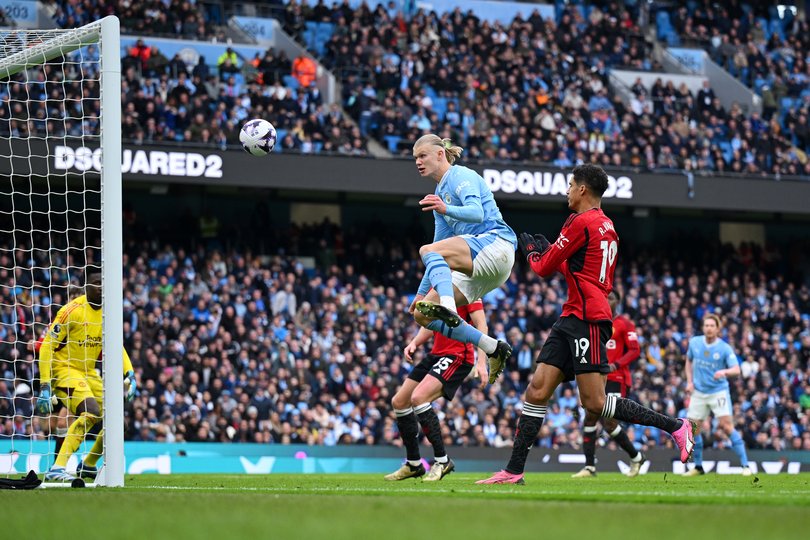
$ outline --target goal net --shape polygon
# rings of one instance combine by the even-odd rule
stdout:
[[[98,394],[88,378],[101,376],[103,383],[103,410],[100,423],[86,436],[75,429],[69,432],[64,447],[70,439],[83,441],[67,463],[65,473],[75,476],[78,463],[94,448],[102,447],[96,480],[88,477],[88,484],[122,486],[124,478],[123,433],[122,305],[120,36],[118,18],[108,17],[86,26],[67,30],[34,30],[0,29],[0,477],[18,477],[32,470],[43,474],[54,466],[56,440],[82,415],[78,397]],[[89,275],[101,272],[101,326],[81,321],[66,312],[83,298]],[[36,343],[43,338],[53,360],[50,380],[40,380],[40,351]],[[102,346],[98,362],[88,360],[81,374],[64,375],[82,351],[97,351]],[[47,382],[54,397],[52,414],[36,400]],[[103,442],[94,446],[97,431],[103,425]],[[49,481],[45,485],[70,485],[69,481]],[[57,319],[60,308],[69,304],[61,319]],[[86,303],[84,309],[99,313]]]

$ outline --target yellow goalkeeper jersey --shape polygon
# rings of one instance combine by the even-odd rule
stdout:
[[[61,308],[43,340],[39,353],[40,380],[44,383],[49,383],[52,379],[61,380],[82,377],[96,377],[95,365],[102,351],[102,310],[93,308],[87,301],[86,295],[82,295]],[[128,353],[123,349],[123,365],[124,373],[133,369]]]

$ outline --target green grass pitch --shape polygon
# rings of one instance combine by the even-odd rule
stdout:
[[[759,475],[751,478],[710,474],[692,479],[658,472],[629,480],[617,473],[601,474],[595,479],[571,479],[569,474],[528,474],[526,486],[478,486],[473,483],[486,474],[452,474],[436,485],[412,480],[395,483],[384,482],[381,475],[147,475],[127,477],[124,489],[53,489],[22,492],[0,491],[3,513],[2,538],[75,538],[89,538],[146,540],[191,538],[223,540],[233,538],[278,539],[470,539],[531,538],[538,539],[593,538],[630,540],[636,538],[741,540],[807,539],[810,531],[810,475]]]

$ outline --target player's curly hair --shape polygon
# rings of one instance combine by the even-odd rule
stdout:
[[[458,145],[453,145],[451,139],[447,138],[443,139],[434,134],[428,134],[421,137],[415,142],[414,147],[415,148],[426,145],[438,146],[444,149],[445,156],[448,162],[452,165],[461,155],[464,149]]]
[[[590,163],[586,163],[576,167],[572,170],[574,181],[581,185],[586,185],[591,192],[598,197],[601,198],[608,186],[608,177],[606,173],[600,166]]]

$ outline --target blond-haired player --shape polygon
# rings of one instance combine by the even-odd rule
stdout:
[[[458,341],[471,344],[487,353],[489,368],[489,382],[493,384],[504,368],[512,350],[508,344],[482,333],[457,314],[457,305],[466,305],[503,285],[511,274],[517,242],[515,233],[504,221],[491,190],[484,179],[474,170],[455,164],[463,149],[433,134],[426,134],[414,143],[413,154],[419,174],[437,183],[434,193],[426,195],[420,202],[423,211],[433,213],[435,226],[433,242],[420,247],[420,255],[425,265],[425,272],[409,311],[420,326]]]
[[[101,273],[90,273],[87,280],[85,294],[76,298],[60,309],[43,342],[39,352],[40,394],[37,400],[37,410],[43,414],[51,412],[53,394],[77,418],[71,425],[54,464],[44,477],[46,481],[72,482],[75,478],[66,472],[68,458],[77,451],[86,434],[101,421],[103,402],[103,381],[94,368],[102,349]],[[97,472],[96,465],[103,449],[103,429],[85,459],[78,468],[79,477],[95,478]],[[127,400],[131,400],[136,394],[136,382],[129,355],[123,351],[123,363],[126,380],[129,384],[126,395]]]

